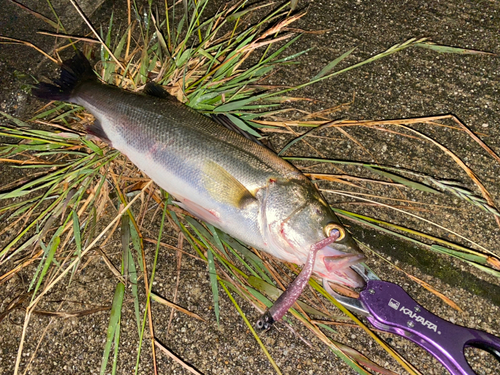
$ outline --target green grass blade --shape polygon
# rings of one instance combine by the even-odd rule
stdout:
[[[33,277],[28,288],[28,291],[32,290],[33,287],[35,283],[38,279],[38,276],[42,269],[45,263],[48,253],[46,246],[44,245],[42,241],[40,241],[39,244],[42,249],[44,253],[36,269]],[[27,241],[29,244],[29,246],[38,239],[38,235],[36,235],[31,238],[31,239]]]
[[[437,194],[442,194],[441,192],[426,185],[415,181],[410,180],[401,176],[382,170],[376,167],[366,166],[364,167],[375,173],[414,189],[420,190],[426,192]]]
[[[482,270],[487,269],[490,274],[500,277],[500,272],[491,268],[486,267],[482,265],[488,263],[488,259],[486,255],[474,251],[441,239],[407,228],[399,226],[376,219],[375,219],[338,209],[332,207],[332,210],[345,216],[351,218],[377,230],[381,231],[406,240],[428,249],[439,253],[443,253],[461,260],[469,264]],[[443,247],[435,244],[431,245],[394,231],[376,224],[374,223],[382,223],[396,229],[404,231],[408,233],[415,234],[427,239],[430,239],[437,242],[445,243],[449,246],[458,249],[458,251]]]
[[[82,137],[81,140],[82,143],[89,148],[95,153],[99,156],[103,157],[103,150],[93,142]]]
[[[136,251],[137,255],[138,263],[142,274],[144,272],[143,261],[143,257],[141,249],[141,240],[139,234],[136,229],[133,223],[131,221],[130,224],[130,234],[133,246]]]
[[[129,31],[129,30],[132,26],[133,25],[129,25],[125,30],[120,40],[116,46],[113,52],[114,53],[115,57],[120,58],[122,54],[125,43],[127,40],[127,35]]]
[[[394,54],[395,53],[414,46],[419,43],[421,43],[426,39],[424,38],[419,40],[412,38],[405,42],[394,45],[381,53],[378,54],[360,62],[347,67],[338,71],[328,74],[316,79],[312,79],[305,83],[289,88],[274,92],[263,95],[261,97],[268,97],[280,95],[287,92],[296,90],[333,77],[357,68]]]
[[[16,125],[22,128],[28,128],[29,126],[28,124],[23,121],[12,116],[7,113],[0,111],[0,113],[1,115],[15,123]]]
[[[157,241],[150,279],[149,280],[149,290],[146,290],[147,295],[146,300],[146,308],[143,315],[142,322],[140,329],[138,348],[138,351],[136,359],[135,374],[137,374],[139,370],[140,357],[141,353],[142,345],[144,334],[148,313],[148,306],[150,306],[151,297],[152,293],[152,289],[155,277],[157,264],[163,230],[168,210],[168,205],[164,204],[161,221],[158,234]],[[167,202],[170,200],[167,198]]]
[[[465,54],[486,54],[491,55],[491,53],[480,51],[461,48],[457,47],[453,47],[441,45],[436,44],[428,41],[429,42],[420,43],[416,43],[415,46],[421,48],[430,49],[439,53]]]
[[[471,252],[458,251],[439,245],[434,244],[430,246],[431,250],[463,259],[482,264],[487,264],[487,258],[483,254],[479,254]]]
[[[81,236],[80,225],[78,215],[75,210],[71,210],[71,219],[73,223],[73,232],[76,249],[76,254],[80,261],[81,261],[82,246],[81,240]],[[75,264],[75,265],[71,274],[69,283],[71,284],[74,275],[77,269],[78,269],[79,263]]]
[[[125,275],[125,279],[128,280],[129,270],[130,246],[129,248],[130,240],[130,219],[129,215],[123,215],[121,218],[121,222],[120,224],[121,228],[120,233],[121,237],[122,253],[122,275]]]
[[[44,263],[43,268],[38,279],[38,281],[34,290],[32,300],[34,299],[41,284],[54,258],[54,256],[58,247],[60,243],[60,239],[59,237],[54,237],[49,245],[46,259]]]
[[[114,342],[115,335],[119,335],[120,328],[119,322],[121,317],[121,313],[125,290],[125,286],[120,281],[116,287],[111,309],[110,318],[107,331],[106,340],[100,372],[100,375],[104,375],[106,370],[112,343]]]
[[[138,289],[138,281],[137,270],[132,253],[130,249],[129,242],[127,241],[126,251],[128,270],[127,274],[130,282],[132,295],[134,299],[134,310],[139,336],[141,331],[141,324],[140,303]],[[140,251],[140,245],[138,237],[137,232],[134,225],[131,220],[127,220],[128,227],[128,231],[129,235],[132,239],[132,246],[138,250],[137,252],[142,259],[142,251]],[[142,264],[141,260],[138,261]],[[123,217],[129,217],[124,215]]]
[[[72,211],[73,229],[76,248],[78,257],[81,257],[82,248],[81,237],[80,227],[78,215],[73,209]]]
[[[355,47],[340,56],[335,59],[323,68],[317,75],[311,79],[316,80],[324,76],[330,72],[332,70],[342,61],[350,55],[356,48],[357,47]]]
[[[370,375],[370,373],[369,373],[362,368],[359,364],[354,361],[349,357],[343,353],[340,349],[336,348],[336,346],[329,346],[330,350],[341,359],[350,367],[360,375]]]
[[[214,305],[214,311],[216,318],[218,326],[219,324],[220,313],[219,304],[219,298],[217,276],[216,268],[215,267],[214,256],[212,248],[206,237],[211,238],[210,234],[198,223],[193,219],[189,217],[184,218],[189,222],[192,228],[200,238],[206,247],[207,249],[207,257],[208,269],[212,292],[213,301]],[[215,240],[212,241],[215,242]]]
[[[245,123],[246,122],[242,120],[238,117],[234,115],[230,114],[226,114],[227,117],[236,125],[241,129],[254,136],[261,139],[261,135],[252,128]]]
[[[498,278],[500,278],[500,271],[493,269],[489,267],[484,266],[484,265],[471,262],[470,263],[470,264],[486,273],[487,273],[494,276]]]
[[[271,284],[274,282],[271,279],[267,274],[267,270],[263,264],[261,259],[251,251],[243,245],[228,235],[220,231],[219,230],[219,235],[223,242],[228,246],[231,251],[235,250],[241,254],[251,263],[254,268],[259,274],[262,279]],[[250,271],[251,268],[247,266],[245,262],[237,256]],[[254,273],[253,269],[251,272]]]
[[[236,301],[227,288],[224,282],[221,281],[220,284],[223,288],[228,296],[247,326],[250,331],[273,367],[278,374],[282,375],[281,371],[269,353],[258,335],[255,331],[252,325],[248,320]]]
[[[217,229],[210,224],[206,223],[207,228],[209,229],[213,237],[212,237],[218,249],[227,257],[227,254],[223,245],[217,232]]]
[[[289,142],[278,152],[278,156],[280,156],[284,154],[288,149],[296,143],[303,139],[305,137],[310,134],[310,132],[317,130],[314,128],[297,137],[293,139]]]
[[[112,366],[112,374],[115,375],[116,373],[118,361],[119,348],[120,336],[120,328],[121,324],[120,321],[119,321],[115,330],[113,347],[114,345],[114,354]]]
[[[224,113],[238,110],[245,106],[259,99],[257,98],[259,97],[252,97],[241,100],[235,101],[234,101],[223,104],[219,106],[214,109],[214,113]]]
[[[219,296],[218,289],[217,276],[212,249],[208,247],[207,251],[207,255],[209,275],[212,291],[214,307],[214,311],[217,321],[217,325],[219,325],[220,314],[219,303]]]

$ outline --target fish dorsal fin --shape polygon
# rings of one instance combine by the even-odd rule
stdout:
[[[210,114],[211,119],[220,125],[241,135],[255,143],[261,146],[266,147],[272,151],[275,152],[275,151],[270,144],[266,138],[262,137],[259,139],[253,135],[246,131],[241,128],[237,125],[228,117],[224,114]]]
[[[145,86],[143,93],[147,95],[153,96],[164,99],[175,101],[177,101],[177,99],[166,91],[162,86],[153,82],[148,82]]]
[[[214,161],[209,160],[204,163],[203,170],[203,181],[204,185],[211,197],[220,202],[226,203],[241,209],[250,204],[257,201],[250,191],[225,169]]]

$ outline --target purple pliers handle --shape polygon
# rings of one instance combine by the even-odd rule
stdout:
[[[351,267],[366,280],[366,286],[360,294],[359,299],[350,298],[334,293],[337,300],[347,308],[366,316],[370,323],[382,331],[394,333],[416,343],[437,358],[452,375],[472,375],[476,374],[469,365],[464,355],[464,347],[475,347],[488,351],[500,361],[500,338],[479,330],[467,328],[453,324],[434,315],[417,303],[398,285],[380,280],[377,276],[361,263]]]

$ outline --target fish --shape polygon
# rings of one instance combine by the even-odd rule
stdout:
[[[135,93],[101,82],[84,54],[78,51],[75,56],[62,64],[60,78],[51,83],[40,83],[31,92],[40,99],[70,102],[85,107],[96,119],[87,129],[89,134],[97,137],[119,151],[157,184],[175,198],[178,205],[196,217],[216,227],[242,242],[284,261],[301,265],[308,263],[309,277],[312,272],[325,281],[339,283],[352,288],[361,287],[365,283],[350,266],[364,260],[364,256],[351,236],[343,226],[314,184],[295,167],[270,150],[231,130],[180,102],[155,83],[147,83],[142,93]]]

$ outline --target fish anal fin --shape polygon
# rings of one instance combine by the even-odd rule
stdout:
[[[143,93],[147,95],[156,97],[169,100],[176,101],[177,103],[177,99],[169,93],[160,85],[156,83],[152,82],[148,82],[145,86]]]
[[[98,119],[95,119],[94,123],[86,128],[87,133],[98,138],[102,141],[107,143],[111,146],[111,141],[104,130],[104,129],[102,125]]]
[[[203,169],[203,181],[204,185],[211,197],[217,201],[229,204],[237,208],[242,209],[251,204],[256,202],[256,198],[252,195],[250,191],[225,169],[214,161],[209,160],[205,162]]]

